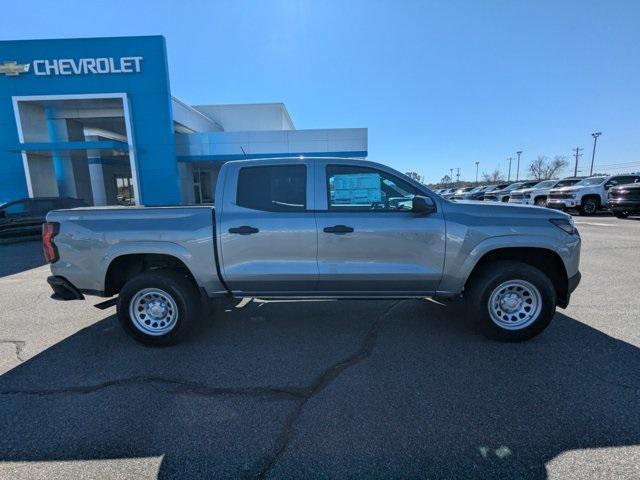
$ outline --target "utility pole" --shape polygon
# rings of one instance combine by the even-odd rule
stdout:
[[[457,179],[457,183],[459,183],[460,173],[460,169],[458,166],[456,175]]]
[[[507,181],[510,182],[511,169],[511,165],[513,158],[511,157],[508,158],[509,164],[508,173],[508,177]]]
[[[518,157],[517,160],[517,166],[516,181],[520,180],[519,179],[519,172],[520,160],[521,154],[524,152],[520,151],[518,151],[516,152]]]
[[[476,175],[475,182],[477,185],[478,181],[478,173],[479,161],[477,161],[475,162],[476,168]]]
[[[575,152],[575,162],[574,173],[574,177],[577,177],[578,165],[579,157],[583,155],[582,153],[579,153],[584,149],[577,146],[574,150]]]
[[[450,169],[450,177],[451,185],[453,185],[453,170],[455,169],[451,168]]]
[[[590,172],[590,177],[593,173],[593,171],[595,155],[597,140],[600,135],[602,135],[602,132],[597,131],[599,132],[594,132],[593,131],[592,136],[594,139],[593,149],[592,156]]]

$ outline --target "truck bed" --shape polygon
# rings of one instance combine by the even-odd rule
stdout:
[[[113,260],[124,255],[149,254],[172,255],[182,262],[193,274],[199,287],[213,295],[226,293],[218,274],[214,244],[214,208],[209,206],[140,207],[94,207],[52,211],[47,216],[47,221],[60,223],[60,230],[55,240],[63,261],[52,264],[52,274],[72,279],[79,290],[100,294],[105,294],[105,279],[109,266]]]

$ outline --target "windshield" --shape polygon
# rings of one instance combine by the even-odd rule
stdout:
[[[518,188],[522,186],[523,184],[520,182],[516,183],[511,184],[505,188],[505,190],[510,191]]]
[[[598,185],[602,183],[606,180],[606,177],[590,177],[592,178],[587,178],[580,181],[580,182],[576,183],[576,186],[583,186]]]
[[[554,180],[547,180],[537,183],[538,184],[534,185],[534,188],[545,188],[554,186],[556,183],[556,181]]]
[[[560,181],[556,184],[556,188],[573,185],[579,182],[581,180],[575,179],[566,179]]]
[[[471,190],[470,189],[470,193],[473,193],[481,191],[484,187],[480,186],[478,187],[476,187]]]

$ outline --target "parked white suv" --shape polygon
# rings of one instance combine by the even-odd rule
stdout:
[[[607,191],[612,187],[617,185],[633,183],[640,181],[640,174],[630,174],[626,175],[621,175],[593,177],[586,178],[572,186],[564,187],[551,190],[548,197],[547,207],[564,210],[569,209],[578,209],[582,215],[592,215],[605,206],[607,202]]]
[[[522,181],[518,182],[512,183],[506,187],[500,190],[493,190],[484,194],[484,201],[508,202],[512,192],[519,189],[528,188],[533,186],[538,182],[534,181]]]
[[[544,180],[529,188],[521,188],[512,192],[509,199],[509,203],[536,205],[543,207],[547,207],[547,197],[551,189],[564,187],[573,185],[580,181],[580,178],[570,177],[564,179]]]

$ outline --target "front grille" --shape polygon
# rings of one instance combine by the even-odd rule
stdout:
[[[484,198],[486,200],[493,201],[497,200],[497,196],[493,195],[485,195]]]
[[[523,199],[525,195],[521,194],[513,193],[515,194],[511,194],[510,198],[512,199],[519,200]]]
[[[550,199],[566,199],[571,198],[571,195],[566,193],[550,193],[549,196]]]

